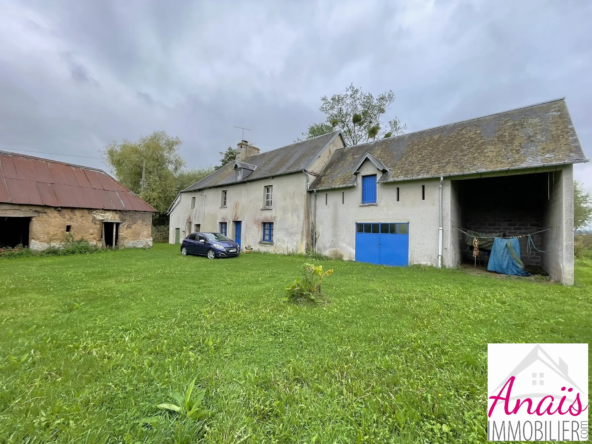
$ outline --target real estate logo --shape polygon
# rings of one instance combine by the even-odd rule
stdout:
[[[487,433],[489,441],[587,441],[589,437],[588,422],[588,344],[488,344],[488,422]]]

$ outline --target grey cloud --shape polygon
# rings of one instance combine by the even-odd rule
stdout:
[[[151,105],[155,103],[151,95],[147,93],[142,92],[138,92],[137,95],[139,99],[143,102],[148,105]]]
[[[472,2],[459,0],[409,3],[375,1],[283,2],[262,1],[232,2],[149,1],[50,2],[38,1],[3,3],[0,7],[0,55],[0,112],[0,147],[96,156],[108,142],[135,138],[162,129],[183,139],[182,153],[191,168],[217,164],[219,152],[241,139],[235,124],[253,129],[247,136],[265,151],[294,141],[310,123],[322,120],[319,97],[343,91],[351,83],[376,94],[392,88],[398,98],[387,117],[397,116],[413,131],[565,96],[587,157],[592,157],[592,135],[587,118],[592,112],[592,90],[589,79],[592,71],[592,34],[587,29],[592,16],[592,4],[575,1]],[[576,175],[592,190],[591,167],[576,167]],[[100,159],[88,159],[88,164],[105,168]]]

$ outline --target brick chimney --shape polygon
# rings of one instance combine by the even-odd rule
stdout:
[[[259,154],[261,150],[249,144],[247,140],[242,140],[237,146],[237,155],[236,160],[241,162],[245,162],[248,158]]]

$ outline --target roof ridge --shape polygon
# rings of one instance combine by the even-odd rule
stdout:
[[[292,162],[281,171],[265,171],[265,162],[271,162],[286,157],[286,153],[297,152],[299,150],[304,151],[297,155],[299,159],[304,156],[314,148],[316,143],[316,139],[324,137],[328,140],[322,142],[322,146],[315,149],[316,155],[328,146],[335,138],[341,134],[341,130],[339,130],[297,142],[249,157],[243,161],[236,160],[229,162],[202,179],[180,191],[181,192],[199,191],[204,188],[208,188],[225,185],[232,185],[275,176],[300,172],[307,168],[309,164],[302,166],[296,166]],[[235,166],[236,162],[240,162],[257,167],[256,171],[260,172],[264,171],[266,175],[254,177],[250,175],[245,179],[238,181],[212,184],[212,180],[216,180],[216,176],[222,176]],[[222,182],[227,178],[222,177]],[[283,150],[285,153],[277,153]],[[294,148],[298,145],[302,147]],[[304,160],[308,162],[309,158]],[[289,165],[292,169],[288,168]]]
[[[559,98],[538,103],[515,108],[503,111],[493,113],[450,123],[427,128],[399,135],[364,143],[364,144],[348,146],[346,149],[354,148],[355,147],[368,146],[379,142],[385,140],[394,139],[432,130],[443,128],[448,126],[455,125],[485,118],[497,115],[534,107],[539,106],[550,103],[565,100],[565,96],[561,98]]]
[[[103,170],[97,168],[80,165],[51,159],[25,154],[9,151],[4,150],[0,150],[0,154],[14,155],[28,158],[38,160],[49,162],[56,163],[73,167],[91,170],[93,171],[100,172],[107,175],[111,177],[110,175]]]
[[[297,142],[293,142],[292,144],[287,145],[268,151],[263,152],[254,156],[249,157],[248,159],[254,158],[265,154],[270,153],[294,146],[295,145],[302,143],[310,142],[312,140],[316,139],[330,135],[334,136],[336,133],[340,133],[341,131],[342,130],[337,130],[332,132],[313,137],[309,139],[305,139]]]

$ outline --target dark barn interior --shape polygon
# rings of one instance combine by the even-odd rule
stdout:
[[[116,247],[118,242],[119,228],[119,223],[115,222],[103,222],[104,238],[104,243],[106,247]]]
[[[0,248],[4,248],[8,247],[13,248],[20,245],[27,247],[29,243],[29,229],[31,218],[29,217],[0,217]]]
[[[544,222],[549,196],[549,173],[537,173],[535,174],[520,175],[464,180],[458,181],[461,226],[465,229],[479,232],[494,233],[504,233],[504,237],[527,235],[544,229]],[[527,249],[528,237],[523,237],[519,239],[522,260],[527,270],[533,272],[542,272],[544,264],[544,253],[533,248]],[[474,262],[472,247],[468,247],[464,241],[461,247],[462,254],[461,261],[470,263]],[[532,234],[532,241],[539,250],[546,250],[543,233]],[[482,251],[478,258],[481,265],[487,265],[488,251]],[[465,236],[461,235],[461,242]]]

